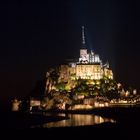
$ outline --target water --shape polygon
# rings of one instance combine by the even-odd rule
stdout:
[[[46,123],[40,126],[41,127],[47,128],[58,127],[67,127],[76,126],[74,127],[79,126],[84,126],[93,125],[100,124],[105,122],[109,122],[114,123],[116,122],[112,119],[102,117],[97,115],[85,114],[67,114],[67,118],[68,116],[69,118],[70,119],[60,120],[62,121],[52,122]],[[58,116],[61,115],[65,116],[66,114],[58,114]]]

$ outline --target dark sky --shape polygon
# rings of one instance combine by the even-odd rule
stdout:
[[[20,1],[5,1],[0,3],[0,67],[0,101],[5,101],[16,96],[22,97],[28,94],[34,87],[37,81],[43,79],[46,71],[49,67],[57,65],[66,59],[79,57],[79,50],[81,46],[81,26],[84,25],[86,29],[86,38],[88,48],[92,48],[97,53],[99,54],[104,63],[108,60],[114,72],[116,80],[121,82],[128,86],[131,85],[139,89],[140,80],[139,76],[140,68],[140,26],[140,5],[138,0],[98,0],[47,0],[44,2],[34,0],[29,2],[28,0]]]

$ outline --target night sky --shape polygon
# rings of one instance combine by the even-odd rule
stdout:
[[[128,86],[136,87],[139,91],[140,85],[140,79],[139,77],[140,67],[140,4],[135,0],[62,0],[47,0],[44,2],[34,0],[29,2],[28,0],[20,1],[5,1],[0,3],[0,67],[0,102],[4,102],[15,97],[23,97],[30,93],[36,84],[37,81],[43,79],[48,68],[62,63],[65,59],[78,58],[79,56],[79,50],[82,45],[81,42],[81,25],[85,26],[87,49],[91,48],[98,54],[99,54],[103,62],[109,61],[110,65],[113,70],[116,80]]]

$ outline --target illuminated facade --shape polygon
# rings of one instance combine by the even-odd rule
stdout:
[[[82,27],[82,43],[83,47],[80,50],[80,54],[79,61],[77,62],[72,62],[66,65],[61,65],[60,68],[60,77],[59,79],[64,81],[68,81],[70,79],[92,79],[97,80],[101,79],[105,76],[109,78],[109,79],[113,79],[113,75],[112,70],[109,69],[109,64],[107,64],[103,65],[98,54],[96,54],[91,50],[89,54],[88,51],[85,46],[85,40],[84,27]]]
[[[92,62],[92,63],[85,61],[87,62],[83,62],[71,63],[67,65],[61,65],[60,68],[60,78],[58,78],[66,82],[67,81],[70,79],[74,80],[75,79],[89,79],[98,80],[103,78],[104,76],[110,78],[108,79],[113,79],[113,74],[112,70],[107,67],[101,64],[103,63],[99,62]]]
[[[100,65],[98,64],[77,64],[76,69],[76,78],[79,79],[79,78],[82,79],[101,79],[103,74],[103,72]]]

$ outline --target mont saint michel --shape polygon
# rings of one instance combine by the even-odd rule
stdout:
[[[85,128],[89,128],[91,134],[96,130],[98,134],[102,130],[111,130],[116,133],[116,129],[122,132],[130,130],[131,126],[133,126],[139,122],[139,117],[138,113],[139,109],[140,95],[137,91],[137,89],[131,87],[125,88],[123,84],[114,79],[114,73],[108,61],[104,63],[105,60],[101,60],[100,55],[95,51],[91,49],[88,49],[88,46],[86,42],[85,28],[86,27],[82,26],[81,31],[81,45],[79,51],[77,59],[69,59],[72,61],[66,61],[58,66],[52,67],[46,71],[46,75],[44,79],[44,84],[40,84],[38,88],[42,90],[34,90],[37,94],[29,94],[25,99],[21,100],[17,98],[12,100],[11,110],[12,110],[10,114],[13,118],[11,122],[7,124],[9,128],[44,128],[48,130],[52,129],[54,133],[55,132],[62,132],[62,130],[66,130],[66,133],[69,134],[69,132],[77,133],[77,129],[85,135]],[[100,130],[97,128],[102,128]],[[129,127],[126,126],[129,124]]]
[[[96,108],[113,106],[118,105],[133,105],[139,103],[140,97],[135,88],[130,87],[132,88],[124,89],[124,85],[114,79],[113,72],[108,62],[104,63],[100,58],[99,54],[98,54],[93,50],[87,50],[88,47],[86,43],[85,28],[86,27],[82,26],[81,31],[81,47],[79,51],[79,59],[67,62],[66,62],[54,68],[50,68],[46,73],[45,84],[44,89],[43,96],[40,96],[40,99],[33,97],[35,95],[29,96],[28,105],[28,110],[32,111],[34,108],[38,108],[38,110],[86,110]],[[20,110],[23,105],[23,101],[13,100],[12,110]],[[38,97],[40,94],[38,91]]]

